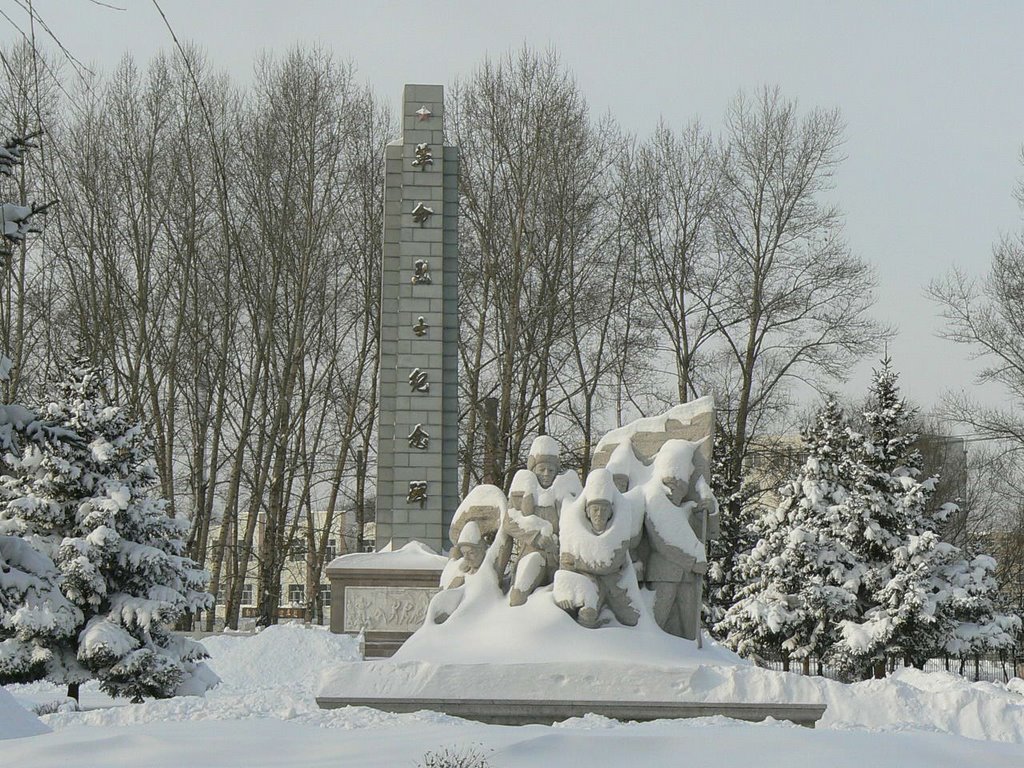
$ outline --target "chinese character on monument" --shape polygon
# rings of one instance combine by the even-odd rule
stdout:
[[[413,430],[408,436],[408,443],[410,447],[425,451],[429,446],[430,436],[428,432],[424,430],[422,424],[417,423]]]
[[[425,205],[421,202],[418,202],[414,207],[412,211],[413,219],[414,223],[418,223],[422,226],[434,213],[433,209]]]
[[[432,282],[429,270],[429,263],[427,260],[417,259],[414,264],[414,274],[411,280],[411,284],[421,284],[430,285]]]
[[[408,503],[419,503],[421,509],[425,504],[428,498],[427,491],[427,481],[410,481],[408,494],[406,499]]]
[[[416,392],[429,392],[429,387],[428,374],[424,371],[418,368],[414,368],[410,373],[408,379],[411,389]]]
[[[421,143],[416,146],[415,153],[415,158],[411,163],[413,167],[418,167],[421,171],[434,164],[433,157],[431,149],[427,143]]]

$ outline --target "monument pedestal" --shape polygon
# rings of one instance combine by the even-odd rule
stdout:
[[[434,553],[417,542],[412,542],[396,552],[358,553],[341,556],[330,563],[326,570],[331,586],[331,631],[335,633],[356,634],[363,631],[366,657],[390,657],[422,625],[430,599],[438,592],[440,576],[447,559]]]
[[[427,621],[392,659],[340,663],[325,670],[315,699],[321,708],[364,706],[391,712],[436,711],[483,722],[507,724],[550,723],[591,713],[623,720],[725,716],[744,720],[783,719],[809,727],[819,720],[826,708],[816,681],[805,676],[757,668],[706,637],[701,649],[695,643],[663,632],[647,615],[633,628],[612,622],[598,629],[583,628],[554,603],[551,586],[534,592],[523,605],[512,607],[497,587],[471,575],[462,589],[464,601],[443,624]]]
[[[552,724],[593,714],[625,722],[645,722],[657,720],[721,716],[751,722],[760,722],[769,718],[787,721],[812,729],[827,709],[825,704],[776,704],[772,703],[592,701],[570,700],[417,698],[319,696],[316,703],[323,709],[363,706],[391,713],[411,713],[425,710],[490,724],[505,725]]]
[[[748,721],[783,720],[813,728],[827,709],[814,682],[791,673],[779,673],[748,666],[707,666],[694,663],[697,653],[684,660],[689,666],[648,665],[641,662],[617,661],[510,664],[444,664],[402,660],[403,652],[397,659],[344,663],[326,671],[316,698],[321,709],[363,706],[397,714],[427,710],[486,723],[507,725],[548,724],[593,714],[628,722],[719,716]],[[587,643],[579,644],[586,656]]]

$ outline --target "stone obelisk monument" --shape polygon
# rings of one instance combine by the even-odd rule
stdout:
[[[457,281],[458,149],[443,142],[443,87],[436,85],[406,85],[403,94],[402,138],[386,147],[385,216],[381,301],[380,376],[376,541],[379,549],[390,543],[396,549],[414,539],[438,551],[447,546],[447,530],[458,503],[457,444],[458,412],[458,316]]]

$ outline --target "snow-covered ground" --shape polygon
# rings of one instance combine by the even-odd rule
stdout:
[[[53,732],[0,742],[0,765],[26,768],[73,765],[79,768],[242,766],[415,766],[427,751],[474,749],[485,755],[490,766],[657,766],[681,764],[769,768],[793,766],[934,768],[970,764],[995,768],[1024,766],[1024,684],[971,683],[953,675],[905,670],[886,680],[849,685],[771,672],[776,690],[815,690],[829,708],[815,731],[777,722],[751,724],[720,718],[627,725],[591,716],[552,726],[505,727],[484,725],[428,712],[397,716],[365,709],[319,710],[314,700],[322,670],[342,661],[359,660],[355,641],[320,630],[285,624],[252,636],[217,636],[203,640],[212,655],[209,665],[224,681],[204,698],[181,698],[135,705],[111,701],[87,684],[83,694],[86,711],[46,715],[41,719]],[[50,685],[9,686],[14,699],[26,707],[60,699],[60,691]],[[0,737],[13,718],[10,701],[0,690]],[[707,666],[693,673],[709,683],[725,675],[721,668]],[[757,671],[745,666],[743,682],[751,692],[768,681],[756,682]]]

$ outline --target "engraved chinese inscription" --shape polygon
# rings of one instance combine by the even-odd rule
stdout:
[[[422,202],[418,202],[412,210],[413,219],[414,223],[418,223],[422,226],[434,213],[433,209],[427,206]]]
[[[408,436],[408,443],[409,447],[424,450],[428,448],[430,440],[430,436],[428,432],[424,430],[422,424],[417,423],[412,431]]]
[[[429,261],[419,259],[414,262],[414,273],[411,279],[411,284],[421,284],[430,285],[432,282],[429,270]]]
[[[427,481],[410,481],[408,493],[406,499],[408,503],[418,503],[422,509],[428,498],[427,489],[428,485]]]
[[[427,143],[419,143],[415,149],[415,159],[411,162],[412,166],[424,171],[428,167],[433,165],[433,157],[431,149]]]
[[[429,387],[428,374],[419,368],[414,368],[410,373],[408,377],[409,384],[412,390],[416,392],[429,392]]]

